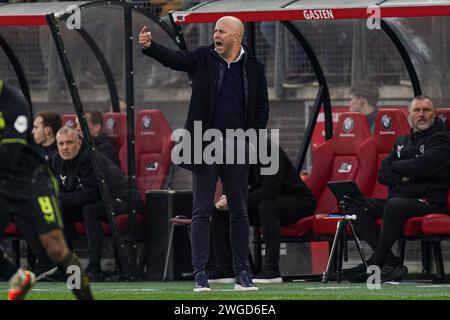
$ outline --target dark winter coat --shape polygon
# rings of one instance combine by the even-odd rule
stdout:
[[[82,148],[79,153],[74,159],[66,161],[61,158],[59,154],[55,155],[52,160],[51,166],[58,179],[60,187],[60,202],[63,207],[78,207],[90,203],[101,201],[101,195],[89,154],[86,148]],[[128,180],[126,175],[121,171],[119,167],[114,164],[101,153],[96,153],[105,178],[107,187],[110,194],[111,198],[120,198],[125,199],[127,196]]]
[[[192,80],[192,93],[185,127],[193,138],[194,136],[194,121],[201,121],[203,131],[210,128],[216,105],[217,99],[219,95],[224,74],[222,68],[224,67],[220,60],[221,59],[215,51],[213,45],[199,47],[192,51],[180,51],[172,50],[152,41],[150,47],[142,50],[143,54],[147,55],[155,59],[165,66],[178,71],[184,71],[189,73]],[[248,49],[242,58],[244,60],[243,77],[244,81],[245,109],[245,126],[244,131],[250,128],[257,129],[261,129],[266,127],[269,114],[269,108],[266,77],[265,77],[263,65],[257,61],[256,57],[248,54]],[[202,166],[181,165],[190,170],[199,170]]]
[[[382,161],[379,172],[379,182],[389,187],[389,198],[399,197],[410,198],[422,198],[426,200],[430,203],[445,211],[447,206],[447,192],[450,180],[450,136],[445,125],[440,119],[436,118],[433,126],[429,129],[425,131],[416,133],[412,132],[408,135],[402,136],[397,139],[394,145],[392,152]],[[408,178],[408,182],[401,182],[402,177]]]

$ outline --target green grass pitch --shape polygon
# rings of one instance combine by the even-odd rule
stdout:
[[[247,292],[236,292],[232,290],[234,284],[211,284],[212,292],[193,293],[193,281],[181,281],[179,282],[117,282],[93,283],[92,288],[95,299],[100,300],[432,300],[450,300],[450,284],[434,284],[414,282],[405,282],[398,284],[382,284],[379,290],[369,290],[365,284],[353,284],[345,282],[340,283],[332,282],[325,284],[318,282],[290,282],[278,284],[258,284],[259,291]],[[73,296],[64,283],[39,282],[27,296],[27,300],[74,300]],[[0,282],[0,299],[5,299],[8,286],[7,282]]]

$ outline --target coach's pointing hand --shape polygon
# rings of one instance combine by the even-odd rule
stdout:
[[[149,47],[151,44],[151,39],[152,39],[150,31],[146,31],[147,26],[144,26],[141,30],[139,34],[139,43],[144,49]]]

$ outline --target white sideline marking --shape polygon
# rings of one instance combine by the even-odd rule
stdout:
[[[104,291],[121,292],[152,292],[161,291],[157,289],[146,288],[136,289],[116,288],[110,288],[112,289],[107,288],[103,288],[100,290]]]
[[[305,290],[326,290],[331,289],[331,290],[348,289],[356,289],[365,288],[360,286],[356,287],[350,286],[352,287],[344,287],[340,286],[342,287],[306,287]]]
[[[129,288],[131,289],[119,288],[104,288],[98,289],[100,288],[94,288],[95,291],[106,292],[156,292],[161,290],[156,289],[146,288],[137,289]],[[71,291],[65,288],[33,288],[32,291],[35,292],[69,292]]]
[[[450,287],[450,285],[446,284],[448,285],[441,285],[435,284],[437,285],[422,285],[417,287],[424,288],[446,288]]]
[[[242,292],[246,292],[245,290],[241,290],[227,289],[217,289],[211,288],[211,291],[218,292],[240,292],[238,293]],[[246,290],[249,292],[252,290]]]

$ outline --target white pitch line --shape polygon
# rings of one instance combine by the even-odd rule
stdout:
[[[211,291],[218,292],[246,292],[245,290],[240,290],[242,291],[231,289],[217,289],[211,288]],[[256,292],[259,290],[248,290],[247,292]]]
[[[331,290],[348,289],[356,289],[365,288],[363,287],[355,287],[351,286],[353,287],[308,287],[304,289],[307,290],[325,290],[329,289]]]
[[[111,289],[103,288],[102,291],[122,292],[152,292],[161,291],[157,289],[146,288],[136,289],[113,289],[115,288]]]
[[[156,292],[161,290],[148,288],[136,289],[130,288],[130,289],[110,288],[105,288],[97,289],[99,288],[94,288],[94,290],[102,292]],[[65,288],[64,288],[33,288],[32,291],[35,292],[64,292],[69,290]]]

